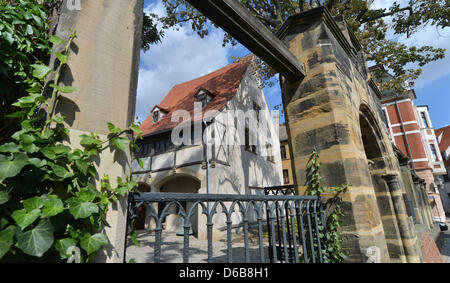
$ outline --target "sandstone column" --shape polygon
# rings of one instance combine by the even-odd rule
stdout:
[[[344,238],[344,248],[349,257],[348,262],[367,262],[369,253],[374,249],[378,251],[382,262],[390,262],[386,241],[366,158],[360,132],[359,119],[361,96],[369,96],[365,79],[360,75],[364,67],[355,64],[359,57],[353,53],[351,45],[327,10],[321,7],[291,17],[279,31],[278,36],[298,59],[306,65],[307,76],[301,81],[295,82],[282,78],[281,82],[283,101],[290,146],[293,154],[293,164],[299,192],[303,192],[306,186],[308,162],[313,149],[316,148],[319,152],[324,186],[339,186],[346,183],[352,185],[344,196],[344,208],[346,215],[343,219],[342,234]]]
[[[68,29],[77,30],[77,37],[71,47],[72,52],[68,64],[68,69],[64,71],[62,79],[65,84],[74,86],[78,91],[61,99],[58,104],[56,111],[67,116],[67,126],[70,130],[70,143],[75,147],[79,146],[79,135],[84,134],[97,133],[101,138],[105,138],[108,132],[107,121],[121,128],[127,128],[133,121],[134,117],[142,26],[143,0],[129,0],[125,1],[111,0],[90,0],[81,2],[81,11],[72,5],[70,1],[64,1],[56,33],[59,37],[67,39],[69,33]],[[110,209],[107,219],[112,227],[105,230],[110,243],[105,254],[98,257],[97,261],[118,262],[122,261],[122,256],[125,240],[125,230],[127,201],[125,197],[116,205]],[[109,151],[104,152],[96,163],[98,167],[98,179],[108,173],[113,183],[117,176],[124,178],[130,174],[130,154],[113,153]]]
[[[402,240],[406,258],[408,262],[420,263],[420,259],[416,246],[417,238],[411,232],[411,228],[409,224],[408,216],[402,191],[400,187],[398,182],[397,175],[392,174],[388,174],[383,176],[386,181],[388,185],[394,207],[395,212]]]

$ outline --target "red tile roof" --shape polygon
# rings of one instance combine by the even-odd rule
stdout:
[[[437,129],[435,130],[435,134],[438,139],[442,132],[442,137],[439,144],[440,151],[445,151],[450,145],[450,125],[447,126],[439,129]]]
[[[144,136],[171,129],[175,127],[180,122],[172,122],[171,117],[175,110],[187,110],[193,119],[194,113],[194,102],[196,102],[195,96],[198,92],[202,88],[210,92],[214,97],[203,110],[203,112],[210,110],[219,110],[223,108],[229,100],[233,98],[239,87],[249,65],[249,61],[243,61],[229,65],[199,78],[174,86],[158,106],[161,109],[167,110],[169,113],[154,124],[152,114],[143,122],[140,128]]]

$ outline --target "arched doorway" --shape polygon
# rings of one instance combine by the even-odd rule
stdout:
[[[387,244],[388,251],[391,262],[405,262],[405,253],[403,247],[401,236],[390,191],[384,177],[388,172],[388,160],[386,150],[377,121],[367,106],[362,106],[359,117],[361,133],[361,137],[363,142],[364,150],[368,163],[371,181],[375,192],[378,209],[380,214],[385,237]]]
[[[143,230],[145,229],[147,209],[144,204],[135,209],[138,210],[135,212],[138,216],[133,223],[133,226],[134,230]],[[138,190],[140,192],[151,192],[151,187],[147,184],[143,183],[139,183]]]
[[[198,193],[201,187],[201,182],[196,178],[192,176],[188,175],[177,175],[179,174],[170,176],[162,181],[157,185],[161,193]],[[178,214],[179,206],[174,204],[169,207],[169,214],[163,221],[163,226],[165,231],[170,232],[177,232],[182,224],[183,218]],[[191,218],[191,224],[194,234],[198,234],[198,206],[197,210]],[[180,204],[186,212],[189,211],[194,203],[181,202]],[[167,203],[160,203],[158,206],[158,214],[160,215]]]

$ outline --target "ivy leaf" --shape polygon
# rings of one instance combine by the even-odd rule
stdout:
[[[9,201],[10,197],[8,193],[9,192],[4,191],[0,191],[0,205],[2,205],[7,202]]]
[[[23,201],[23,204],[26,211],[30,212],[34,210],[37,210],[43,207],[44,201],[41,197],[35,196],[37,197],[30,198],[26,200]]]
[[[41,213],[41,209],[37,209],[33,210],[28,213],[24,210],[17,210],[13,212],[11,216],[22,230],[23,230],[30,225],[36,220],[38,219]]]
[[[109,131],[110,131],[110,133],[114,134],[118,134],[122,132],[122,130],[114,125],[114,124],[111,123],[107,123]]]
[[[89,233],[86,233],[82,236],[81,241],[81,247],[86,251],[88,255],[90,255],[98,250],[108,243],[108,239],[107,239],[106,235],[99,233],[96,234],[91,236]]]
[[[63,93],[72,93],[76,91],[77,89],[71,86],[59,86],[54,84],[50,84],[50,86],[59,91]]]
[[[73,176],[73,173],[69,172],[68,170],[61,166],[55,164],[51,164],[50,166],[52,169],[52,173],[56,174],[55,175],[63,180],[65,179]]]
[[[7,143],[0,146],[0,152],[11,153],[16,153],[20,152],[20,146],[14,143]]]
[[[28,158],[26,154],[24,153],[16,153],[18,154],[14,154],[14,158],[10,157],[9,158],[3,155],[0,155],[0,182],[7,178],[14,177],[19,174],[23,167],[25,167],[28,163]]]
[[[44,158],[43,160],[36,158],[30,158],[29,161],[29,163],[37,168],[40,168],[46,165],[47,163],[47,162]]]
[[[95,138],[91,136],[85,135],[80,135],[81,139],[80,144],[85,147],[88,147],[100,144],[102,142],[96,138]]]
[[[30,66],[33,68],[33,76],[39,79],[40,80],[44,79],[52,70],[48,67],[44,65],[34,64]]]
[[[52,35],[49,39],[50,42],[56,45],[60,45],[64,43],[66,41],[64,40],[59,37],[55,35]]]
[[[0,259],[7,253],[14,242],[14,236],[16,227],[14,226],[10,226],[4,230],[0,232]]]
[[[130,140],[127,138],[115,138],[113,139],[112,140],[112,144],[118,149],[124,152],[126,152],[126,149],[129,144],[130,144]]]
[[[135,230],[133,230],[130,235],[132,241],[136,246],[141,247],[141,246],[138,240],[137,239],[137,234]]]
[[[56,56],[59,60],[62,63],[60,64],[64,64],[66,63],[68,59],[68,55],[65,55],[59,52],[56,52]]]
[[[57,215],[64,211],[64,205],[61,199],[51,199],[46,201],[45,202],[42,210],[44,218],[45,217],[52,217]]]
[[[76,198],[72,198],[67,201],[69,205],[69,211],[75,218],[76,219],[83,219],[88,217],[95,213],[99,213],[99,209],[97,205],[91,202],[83,202]]]
[[[88,172],[88,169],[90,164],[86,161],[78,159],[76,161],[75,159],[75,164],[79,171],[80,170],[85,176]]]
[[[17,231],[17,244],[19,248],[25,253],[32,256],[40,257],[47,251],[48,251],[53,244],[54,240],[54,235],[53,237],[54,229],[49,219],[45,219],[40,221],[38,225],[34,229],[24,232],[19,229]]]
[[[64,238],[66,239],[61,239],[56,241],[55,246],[55,248],[59,253],[62,259],[63,258],[68,258],[72,255],[68,254],[67,253],[67,252],[70,247],[74,247],[77,245],[77,241],[71,238]]]

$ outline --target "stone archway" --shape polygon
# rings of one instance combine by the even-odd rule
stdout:
[[[201,186],[201,181],[194,177],[189,175],[179,174],[175,174],[177,175],[172,175],[163,180],[159,184],[155,185],[157,190],[162,193],[199,193]],[[169,214],[164,221],[165,231],[170,232],[177,232],[181,224],[182,217],[178,215],[179,206],[173,204],[169,209]],[[196,212],[191,218],[191,222],[192,228],[194,233],[198,236],[198,207]],[[185,211],[189,211],[193,204],[194,203],[190,203],[182,202],[181,205]],[[160,204],[158,208],[158,214],[160,214],[162,209],[166,204]]]
[[[385,235],[389,255],[391,262],[406,262],[405,254],[398,225],[393,203],[389,189],[384,178],[388,171],[387,165],[385,160],[386,152],[377,123],[368,107],[363,104],[360,109],[359,119],[361,134],[364,150],[368,163],[369,171],[376,197],[376,201],[381,218],[383,228]]]

